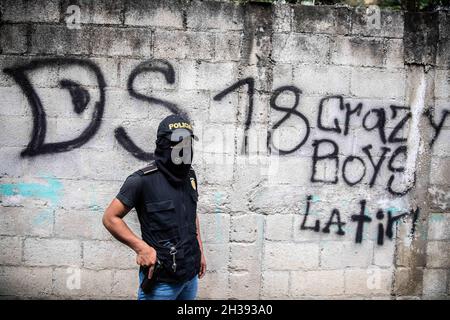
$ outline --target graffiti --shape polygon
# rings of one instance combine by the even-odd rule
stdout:
[[[222,100],[225,96],[241,87],[242,86],[247,85],[248,89],[247,93],[248,95],[248,107],[244,129],[244,135],[243,146],[241,150],[241,154],[248,154],[248,131],[251,124],[254,106],[254,102],[255,82],[253,78],[246,78],[239,81],[229,87],[213,97],[213,101],[218,101]]]
[[[309,136],[310,132],[310,128],[308,120],[302,113],[296,110],[297,106],[298,106],[301,92],[301,90],[293,86],[284,86],[275,90],[270,100],[270,107],[276,110],[280,111],[284,111],[286,114],[278,121],[273,125],[271,130],[268,133],[267,143],[269,152],[272,151],[270,147],[275,148],[277,153],[281,155],[284,155],[292,153],[301,148],[306,142]],[[272,143],[272,137],[273,131],[279,128],[291,115],[295,115],[301,119],[306,128],[306,132],[300,142],[293,148],[289,150],[281,150],[276,148]],[[295,100],[294,105],[290,108],[281,107],[276,104],[276,99],[284,92],[292,92],[295,96]]]
[[[386,237],[392,240],[394,236],[394,230],[396,222],[407,216],[412,216],[413,218],[412,227],[410,233],[415,234],[416,226],[420,211],[420,207],[406,212],[404,212],[394,215],[394,210],[390,209],[385,210],[381,209],[378,209],[375,216],[378,222],[377,235],[377,245],[383,245],[385,237]],[[302,222],[300,226],[300,230],[307,230],[315,232],[329,233],[332,226],[336,229],[336,235],[343,236],[347,233],[343,228],[347,223],[342,220],[340,211],[334,207],[332,210],[328,220],[324,227],[321,230],[321,222],[318,218],[313,222],[309,222],[309,220],[313,199],[313,195],[307,195],[306,207]],[[367,213],[366,205],[367,201],[364,199],[359,202],[360,208],[359,213],[350,215],[351,222],[356,222],[355,243],[362,243],[365,225],[370,223],[374,220]]]
[[[27,64],[4,69],[4,72],[12,77],[20,87],[27,98],[32,111],[33,119],[33,126],[31,140],[26,148],[21,152],[21,156],[34,156],[43,154],[68,151],[81,146],[88,142],[96,133],[100,126],[103,115],[105,103],[105,94],[104,89],[106,85],[103,75],[97,65],[87,60],[83,60],[72,58],[52,58],[48,59],[35,60]],[[47,125],[46,112],[39,96],[30,81],[27,73],[35,70],[42,69],[46,67],[54,67],[69,66],[76,65],[87,69],[94,73],[96,77],[100,96],[99,101],[96,101],[91,121],[85,130],[77,137],[71,140],[53,143],[45,143]],[[89,94],[82,86],[77,83],[67,79],[63,79],[60,83],[61,87],[70,91],[75,112],[79,113],[83,112],[90,99]]]
[[[163,75],[167,83],[172,84],[175,82],[175,72],[171,64],[162,60],[150,60],[141,63],[132,70],[127,83],[127,88],[130,95],[136,99],[148,102],[150,104],[160,105],[166,108],[174,114],[181,114],[189,119],[188,115],[183,112],[177,105],[168,101],[150,96],[144,95],[136,91],[134,87],[134,82],[137,76],[145,72],[158,72]],[[154,160],[153,152],[145,152],[134,143],[123,127],[119,126],[114,132],[116,138],[120,145],[138,159],[145,161]]]
[[[435,109],[431,108],[425,111],[425,115],[428,117],[430,125],[431,125],[434,130],[434,134],[432,140],[430,141],[430,145],[433,146],[433,145],[439,136],[442,128],[447,117],[450,113],[450,110],[445,109],[441,112],[442,114],[439,122],[437,123],[436,124],[435,118],[433,114],[434,110]]]
[[[310,119],[303,114],[301,106],[301,89],[290,85],[277,87],[270,96],[269,107],[284,114],[268,128],[266,145],[268,154],[288,155],[293,154],[309,144],[312,149],[312,170],[310,179],[311,183],[337,184],[341,181],[351,187],[366,183],[371,188],[375,185],[383,167],[391,173],[384,188],[392,195],[400,197],[406,195],[415,185],[416,178],[414,172],[412,181],[405,183],[401,177],[407,169],[401,164],[407,155],[406,138],[400,134],[407,129],[412,117],[410,107],[406,106],[391,105],[387,108],[381,107],[367,108],[359,101],[354,107],[340,95],[332,95],[321,98],[317,108],[316,129],[327,137],[310,139],[311,132]],[[88,60],[69,58],[50,58],[35,60],[27,64],[4,69],[5,73],[11,76],[24,92],[32,109],[33,125],[31,139],[27,147],[21,152],[21,156],[36,156],[41,154],[68,151],[81,146],[93,138],[100,127],[105,106],[105,80],[99,67]],[[28,72],[54,66],[62,67],[73,66],[80,66],[95,75],[100,98],[95,102],[91,122],[77,138],[71,140],[53,143],[45,143],[47,124],[45,109],[40,98],[28,76]],[[127,83],[127,89],[130,96],[136,99],[147,102],[150,106],[160,106],[173,113],[180,114],[189,119],[189,113],[173,102],[150,95],[141,93],[134,87],[138,76],[144,73],[157,73],[162,74],[167,84],[171,85],[175,83],[176,72],[168,61],[151,59],[138,64],[130,73]],[[381,145],[377,151],[372,143],[360,147],[361,155],[353,154],[343,156],[335,137],[344,137],[350,135],[350,130],[358,119],[364,132],[375,132]],[[236,92],[242,87],[247,87],[246,93],[248,100],[244,128],[244,137],[241,153],[248,154],[248,132],[252,124],[254,109],[255,79],[250,76],[234,83],[213,97],[213,101],[219,101],[232,92]],[[70,79],[62,79],[59,83],[61,88],[69,91],[74,112],[78,114],[85,112],[92,99],[87,89],[81,84]],[[114,135],[119,144],[133,156],[143,161],[153,160],[153,153],[145,151],[134,142],[124,127],[120,126],[114,130]],[[275,145],[274,134],[281,129],[288,119],[296,119],[296,128],[302,129],[293,148],[285,149]],[[432,146],[438,138],[450,111],[445,109],[438,118],[431,109],[424,113],[434,131],[430,144]],[[330,124],[325,121],[325,111],[335,106],[342,116],[342,121],[335,115]],[[279,97],[285,94],[292,94],[295,99],[291,106],[283,106],[279,104]],[[332,170],[331,176],[321,177],[317,168],[326,163]],[[333,217],[339,218],[336,213]]]

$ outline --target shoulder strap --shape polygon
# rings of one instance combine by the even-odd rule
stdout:
[[[147,166],[136,171],[140,175],[145,175],[149,174],[158,170],[157,166],[156,165],[155,161],[151,161]]]

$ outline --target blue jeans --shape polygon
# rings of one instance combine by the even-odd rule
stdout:
[[[196,274],[192,279],[181,283],[171,283],[163,282],[159,281],[155,283],[153,291],[149,294],[145,294],[139,286],[138,293],[138,300],[195,300],[197,294],[198,286],[198,275]],[[143,272],[139,272],[139,284],[141,283],[145,276]]]

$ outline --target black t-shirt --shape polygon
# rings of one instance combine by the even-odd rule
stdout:
[[[157,251],[158,257],[169,271],[161,276],[161,280],[173,282],[189,279],[198,272],[200,264],[200,250],[197,238],[196,213],[198,197],[197,182],[195,172],[192,168],[185,182],[180,185],[174,185],[169,182],[162,172],[158,170],[145,174],[138,170],[127,177],[116,197],[126,206],[130,208],[135,208],[140,222],[142,239]],[[176,272],[172,272],[173,255],[170,254],[170,250],[174,245],[176,249]]]
[[[139,197],[141,190],[142,183],[141,176],[135,173],[133,173],[127,177],[120,190],[116,197],[118,199],[126,206],[130,208],[134,208],[139,200]]]

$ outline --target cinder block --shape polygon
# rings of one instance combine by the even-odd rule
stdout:
[[[347,67],[341,66],[305,65],[297,65],[294,70],[294,85],[301,89],[304,94],[339,95],[347,95],[350,90],[350,83],[351,69]]]
[[[23,148],[19,147],[0,147],[0,162],[3,164],[3,168],[0,169],[0,176],[19,177],[21,177],[23,173],[23,168],[22,166],[20,154]]]
[[[444,157],[435,157],[431,159],[431,162],[430,183],[433,184],[443,185],[448,184],[448,181],[450,181],[450,158]]]
[[[142,161],[130,156],[129,152],[121,148],[118,150],[112,150],[99,153],[97,150],[87,149],[82,150],[81,157],[81,161],[87,161],[92,163],[93,165],[82,171],[86,176],[96,180],[100,180],[104,179],[111,180],[124,180],[130,174],[142,166]],[[120,164],[122,164],[113,171],[108,167],[112,160]],[[132,138],[136,137],[133,133]],[[127,161],[124,159],[130,159]]]
[[[317,268],[319,264],[319,245],[315,243],[292,243],[270,242],[266,242],[264,250],[263,265],[265,270],[286,270],[309,269]]]
[[[362,98],[366,97],[369,98],[388,98],[403,99],[405,92],[405,72],[390,72],[378,69],[362,68],[355,68],[352,70],[351,81],[351,93]]]
[[[245,271],[256,272],[260,269],[261,263],[261,253],[262,247],[257,243],[230,243],[230,251],[229,268],[238,271]]]
[[[266,217],[265,234],[265,239],[270,240],[292,240],[293,219],[293,215],[270,215]]]
[[[22,258],[22,239],[19,237],[0,236],[0,263],[3,265],[20,265]]]
[[[394,273],[395,277],[394,286],[394,293],[400,296],[418,296],[422,294],[423,288],[423,269],[416,269],[416,270],[409,268],[405,268],[401,267],[395,269]],[[416,278],[420,281],[415,281]]]
[[[62,238],[78,238],[89,239],[112,240],[112,237],[104,227],[102,221],[103,211],[84,211],[78,210],[75,212],[64,210],[57,210],[55,216],[55,236]]]
[[[277,170],[273,170],[273,174],[269,178],[270,183],[277,184],[285,184],[293,187],[310,183],[311,172],[312,168],[312,162],[310,157],[280,157]],[[293,172],[285,169],[289,167],[297,167],[303,169]],[[280,143],[276,146],[281,149],[290,149],[288,148],[284,148],[285,144],[284,145]],[[297,131],[290,131],[291,135]],[[303,136],[301,132],[300,136]],[[283,139],[283,135],[280,139]],[[292,147],[292,144],[289,146]],[[286,140],[288,139],[286,136]]]
[[[106,90],[106,98],[108,102],[108,108],[105,108],[105,114],[103,118],[109,118],[105,126],[107,126],[109,135],[113,135],[111,133],[116,127],[124,121],[121,119],[134,120],[138,119],[150,119],[151,106],[149,106],[148,102],[131,97],[128,91],[124,90]]]
[[[329,37],[322,35],[313,35],[297,34],[293,33],[289,34],[282,34],[276,33],[273,37],[273,59],[277,62],[295,62],[310,63],[325,64],[329,61],[330,41]]]
[[[445,296],[447,290],[446,286],[447,282],[448,270],[444,269],[424,269],[423,288],[423,295],[431,297],[441,296]]]
[[[154,54],[155,58],[168,59],[194,59],[211,60],[214,54],[214,34],[203,32],[168,31],[158,30],[154,34]]]
[[[126,297],[124,298],[136,300],[137,294],[139,283],[139,273],[138,269],[134,270],[116,270],[114,273],[113,280],[112,295],[115,296]]]
[[[214,61],[238,61],[241,57],[240,52],[242,41],[242,34],[238,32],[229,32],[225,33],[215,33],[214,56]],[[198,32],[194,33],[198,35]]]
[[[0,134],[1,146],[16,147],[25,147],[28,145],[30,138],[30,134],[32,130],[33,123],[27,117],[19,116],[0,116],[0,121],[1,119],[3,129]]]
[[[292,85],[294,80],[294,68],[292,64],[278,63],[273,66],[273,74],[272,89],[274,90],[282,86],[285,86]]]
[[[445,128],[442,128],[440,133],[438,137],[435,141],[432,150],[433,155],[439,157],[450,157],[450,147],[448,142],[450,138],[450,130]]]
[[[203,153],[201,156],[203,162],[202,166],[205,173],[203,176],[202,181],[204,183],[213,184],[217,184],[219,185],[224,184],[231,183],[233,179],[233,167],[234,169],[233,160],[234,157],[227,154],[213,153],[214,154],[207,153]]]
[[[207,272],[201,280],[199,278],[197,299],[227,299],[230,293],[229,286],[229,272]]]
[[[103,270],[97,271],[85,269],[71,268],[55,268],[53,275],[54,281],[53,290],[53,294],[69,297],[89,296],[94,297],[103,298],[111,295],[112,282],[113,278],[113,271],[109,270]]]
[[[389,269],[383,269],[376,267],[370,267],[366,269],[349,269],[345,270],[345,294],[351,295],[370,296],[389,295],[391,290],[393,272]]]
[[[51,294],[52,286],[52,268],[31,268],[7,266],[0,266],[0,296],[12,296],[16,298],[25,297],[45,297]]]
[[[236,129],[234,125],[230,124],[218,124],[214,126],[206,126],[201,128],[200,137],[202,138],[199,144],[198,148],[202,153],[221,156],[222,155],[232,157],[234,152],[234,134]],[[217,160],[232,160],[230,159],[214,159]],[[208,159],[205,159],[205,162],[208,162]]]
[[[438,98],[446,99],[450,97],[450,72],[449,70],[445,70],[437,69],[435,72],[435,91],[434,93],[437,99]]]
[[[228,62],[218,63],[214,63],[198,61],[183,61],[180,65],[180,74],[179,79],[180,88],[188,90],[212,90],[221,91],[232,85],[237,80],[237,67],[236,63]]]
[[[448,57],[448,53],[450,49],[450,39],[442,39],[442,40],[438,42],[437,54],[436,59],[436,65],[443,68],[448,68],[450,65],[450,58]]]
[[[24,242],[24,260],[26,265],[39,266],[77,266],[81,265],[81,249],[80,242],[76,240],[53,239],[26,238]]]
[[[290,32],[291,30],[292,18],[293,12],[293,8],[288,4],[283,3],[283,4],[274,3],[273,9],[274,11],[274,17],[273,28],[274,32]]]
[[[4,24],[0,28],[0,47],[2,54],[13,53],[22,53],[26,52],[27,48],[27,25],[16,24],[12,25]]]
[[[83,266],[90,269],[100,269],[107,268],[126,269],[136,266],[136,262],[135,260],[136,256],[133,250],[118,241],[83,241]]]
[[[4,68],[9,68],[18,65],[20,65],[28,63],[31,59],[29,56],[17,56],[1,55],[0,58],[0,86],[3,87],[7,87],[16,86],[17,84],[12,77],[4,72]]]
[[[303,190],[295,186],[281,185],[275,188],[273,186],[259,187],[256,192],[250,196],[251,201],[250,208],[253,212],[268,214],[292,214],[292,212],[299,212],[300,208],[304,209],[304,203],[300,200],[304,198],[306,201],[306,196]]]
[[[404,52],[403,40],[399,39],[384,39],[386,53],[384,65],[388,68],[404,68],[404,60],[403,56]]]
[[[73,180],[73,181],[66,180],[64,186],[65,186],[63,195],[61,197],[59,204],[61,207],[72,212],[78,210],[86,212],[87,211],[96,212],[99,214],[104,211],[118,192],[123,181],[113,181],[109,180],[101,181],[91,180],[77,181]],[[133,215],[131,211],[126,217]]]
[[[232,216],[231,219],[230,237],[230,241],[237,242],[253,242],[258,239],[258,235],[262,232],[261,228],[263,219],[263,217],[258,215],[244,215],[240,216]]]
[[[235,299],[258,299],[260,289],[261,281],[259,273],[251,272],[232,272],[229,277],[230,277],[230,298]]]
[[[395,258],[395,243],[394,239],[392,240],[385,239],[385,241],[383,245],[382,246],[375,244],[374,250],[373,265],[380,267],[390,267],[394,264]]]
[[[316,33],[343,34],[347,34],[350,30],[351,24],[351,14],[349,9],[343,7],[339,8],[331,6],[322,6],[318,7],[310,6],[293,6],[293,32]]]
[[[99,40],[92,43],[92,53],[97,55],[120,56],[133,56],[149,58],[152,54],[151,50],[152,42],[152,35],[150,30],[137,28],[120,28],[122,29],[107,27],[100,28],[96,28],[93,32],[93,36]]]
[[[57,75],[52,74],[50,75],[42,75],[45,79],[45,87],[54,87],[61,91],[60,81],[63,79],[67,79],[79,83],[84,89],[89,90],[91,101],[99,101],[100,92],[99,91],[99,78],[102,77],[106,84],[106,88],[118,86],[118,78],[119,74],[118,65],[118,58],[94,58],[90,57],[89,60],[98,70],[98,74],[95,69],[88,66],[82,65],[75,63],[64,63],[64,60],[58,68]],[[33,79],[33,84],[37,83],[39,79]],[[47,72],[48,68],[44,71]]]
[[[51,1],[43,0],[34,1],[18,0],[3,0],[2,3],[2,21],[21,22],[58,22],[60,17],[59,10],[59,1],[55,0],[49,0]]]
[[[41,236],[45,237],[51,235],[53,228],[53,212],[49,210],[33,208],[33,210],[26,208],[20,208],[12,206],[13,207],[3,207],[0,217],[0,234],[14,236]],[[3,196],[3,202],[6,202],[6,196]]]
[[[39,157],[27,158],[23,158],[23,165],[24,169],[23,174],[25,176],[36,177],[40,176],[39,172],[50,172],[54,177],[58,177],[56,181],[59,179],[70,178],[74,178],[81,179],[86,178],[84,166],[82,160],[82,155],[84,151],[80,149],[75,149],[67,152],[61,152],[57,154],[58,161],[55,161],[55,154],[51,154],[51,153],[39,155]],[[61,166],[60,163],[65,163],[65,166]]]
[[[450,240],[450,232],[449,234],[450,226],[450,213],[432,213],[429,215],[428,226],[428,232],[427,236],[428,240]]]
[[[291,271],[291,282],[290,293],[293,297],[308,296],[335,296],[344,294],[344,270],[331,270],[327,271]]]
[[[54,25],[34,25],[31,37],[31,53],[36,54],[51,54],[55,55],[72,54],[87,54],[91,52],[92,41],[94,34],[96,38],[103,39],[103,37],[98,37],[98,29],[93,30],[87,27],[80,29],[70,29],[64,26]]]
[[[380,25],[373,25],[373,20],[368,17],[370,16],[374,16],[369,14],[369,8],[365,10],[354,10],[353,12],[351,33],[366,36],[381,36],[389,38],[402,38],[404,33],[404,13],[401,11],[395,11],[386,9],[380,11]]]
[[[209,1],[196,1],[191,3],[187,10],[187,27],[190,29],[209,30],[216,29],[223,31],[232,30],[243,30],[243,7],[232,3]]]
[[[228,219],[228,224],[230,219],[226,218],[222,219],[222,213],[230,211],[231,195],[231,188],[227,187],[224,189],[217,186],[204,186],[200,183],[199,191],[200,195],[199,201],[197,207],[197,214],[203,214],[210,215],[214,212],[217,216],[217,218],[221,218],[218,222],[224,219]],[[198,177],[199,181],[203,181],[203,175],[200,170]],[[229,233],[228,230],[222,230],[218,235],[221,233],[224,235]],[[225,225],[229,228],[230,226],[229,224]],[[199,222],[203,225],[202,220]],[[202,219],[203,215],[199,217]],[[211,230],[214,232],[214,229]]]
[[[331,63],[339,65],[368,66],[382,66],[384,59],[384,44],[382,39],[378,38],[356,37],[335,37],[333,43],[331,54]]]
[[[450,268],[450,241],[429,241],[427,245],[427,268]]]
[[[253,96],[253,108],[251,118],[250,130],[255,128],[257,124],[263,125],[266,130],[268,117],[270,110],[269,105],[270,97],[268,93],[255,92]],[[245,128],[245,124],[248,118],[249,108],[249,97],[247,92],[240,92],[239,95],[239,100],[237,117],[238,124],[242,127],[240,128]]]
[[[430,198],[431,204],[430,209],[438,211],[445,210],[447,210],[450,206],[450,187],[433,185],[429,185],[428,191]]]
[[[209,116],[209,121],[216,123],[233,123],[237,121],[236,117],[237,111],[239,108],[239,101],[240,95],[236,92],[231,93],[224,97],[219,101],[214,101],[213,97],[220,93],[219,91],[215,91],[210,93],[210,101],[211,105],[208,110]],[[204,126],[205,128],[208,126]]]
[[[372,263],[373,249],[373,242],[370,241],[366,241],[360,244],[355,243],[348,241],[328,241],[321,244],[321,255],[320,259],[321,263],[321,268],[326,269],[342,269],[348,267],[367,267]]]
[[[50,88],[61,87],[60,82],[61,79],[58,78],[59,67],[55,64],[52,65],[43,63],[42,68],[38,68],[34,70],[30,70],[26,72],[28,78],[34,89],[39,96],[41,95],[40,88]],[[30,66],[28,62],[32,61],[21,58],[13,60],[7,65],[4,66],[10,68],[13,70],[17,68],[26,68]],[[14,82],[14,87],[20,89],[21,89],[21,84]],[[28,100],[26,100],[26,104],[28,109],[30,110],[29,114],[31,114],[31,108],[29,104]],[[12,80],[12,76],[7,76],[10,77]],[[41,60],[40,58],[35,60]],[[9,59],[5,60],[8,61]]]
[[[289,272],[283,271],[264,271],[262,274],[261,298],[265,299],[278,298],[286,298],[289,294]]]
[[[214,214],[203,214],[199,215],[200,226],[201,236],[203,242],[216,243],[228,243],[229,241],[230,220],[230,216],[227,214],[219,213]]]
[[[0,114],[2,115],[15,116],[19,116],[26,117],[28,113],[32,112],[28,109],[28,104],[24,95],[21,90],[17,87],[8,88],[2,87],[0,89]]]
[[[183,28],[183,13],[181,1],[165,1],[161,0],[151,1],[142,0],[140,1],[133,1],[127,2],[127,5],[125,13],[125,24],[128,25],[147,26],[169,28],[175,28],[179,29]]]
[[[79,7],[80,11],[80,24],[121,24],[121,20],[122,12],[124,8],[125,1],[114,1],[102,0],[98,1],[88,0],[79,0],[75,1],[63,0],[61,6],[61,14],[64,15],[64,21],[68,17],[72,17],[74,11],[69,10],[69,6],[75,5]]]
[[[220,272],[224,272],[228,269],[229,255],[229,244],[216,244],[205,242],[203,245],[203,250],[207,265],[207,270]]]

